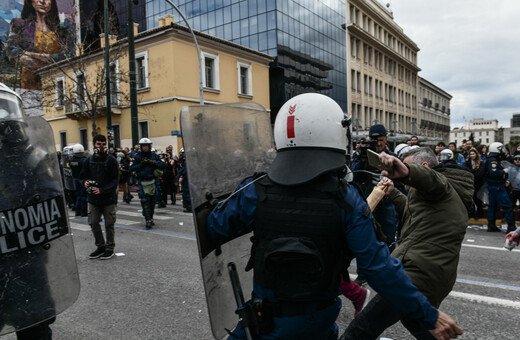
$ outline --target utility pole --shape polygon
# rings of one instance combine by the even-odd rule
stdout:
[[[136,80],[135,52],[134,39],[133,5],[134,4],[138,5],[138,0],[128,0],[128,31],[129,69],[130,91],[130,98],[131,120],[132,142],[132,147],[138,143],[138,116],[137,103]]]
[[[108,0],[104,0],[104,27],[105,49],[105,55],[104,59],[105,65],[106,104],[107,126],[107,131],[108,147],[113,146],[113,136],[111,116],[111,98],[110,65],[110,55],[109,51],[110,47],[109,40],[109,25],[108,4]]]

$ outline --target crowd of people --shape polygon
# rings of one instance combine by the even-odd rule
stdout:
[[[131,151],[128,147],[122,148],[108,147],[106,154],[116,160],[118,168],[118,181],[115,190],[115,205],[119,199],[119,193],[122,192],[122,202],[129,204],[134,197],[133,192],[137,186],[137,193],[143,207],[146,228],[150,228],[154,225],[153,214],[155,207],[165,208],[170,201],[172,206],[177,203],[177,193],[182,193],[184,212],[191,212],[191,204],[189,198],[189,190],[186,186],[187,176],[185,169],[185,159],[184,152],[182,148],[178,157],[174,151],[172,145],[167,146],[164,153],[152,147],[152,141],[147,138],[142,138]],[[86,160],[98,150],[95,146],[92,153],[88,152],[82,144],[75,144],[64,148],[63,153],[58,153],[67,203],[69,207],[75,212],[75,216],[87,217],[87,191],[81,181],[80,174]]]
[[[511,151],[504,145],[498,142],[487,145],[473,142],[469,139],[463,141],[462,145],[457,146],[455,142],[446,143],[441,141],[434,146],[427,146],[433,150],[439,161],[448,163],[470,172],[473,176],[473,186],[474,190],[473,197],[474,205],[469,212],[469,217],[476,219],[488,219],[488,231],[493,232],[500,231],[495,224],[498,208],[502,208],[504,216],[508,224],[508,231],[515,231],[515,226],[513,212],[520,200],[520,145]],[[420,142],[418,136],[413,136],[405,142],[396,145],[392,153],[389,142],[385,144],[385,150],[397,157],[401,156],[420,146]],[[369,141],[362,139],[356,145],[356,151],[353,158],[353,170],[357,170],[360,163],[362,149],[371,147]],[[355,177],[365,177],[360,182],[364,186],[371,181],[366,179],[371,175],[366,172],[362,174],[355,174]],[[384,151],[378,145],[373,151]],[[369,136],[373,141],[378,136]],[[384,214],[388,220],[390,214]],[[376,125],[379,129],[383,125]],[[368,186],[368,193],[372,187]],[[380,222],[382,226],[385,222]],[[392,236],[388,239],[393,240]]]

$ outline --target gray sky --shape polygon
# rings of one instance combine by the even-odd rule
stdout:
[[[520,113],[520,1],[516,0],[382,0],[383,3],[391,3],[395,21],[414,42],[419,46],[418,65],[422,70],[419,75],[438,86],[453,96],[451,103],[451,128],[464,126],[464,121],[476,118],[495,118],[499,120],[499,126],[509,127],[512,113]]]

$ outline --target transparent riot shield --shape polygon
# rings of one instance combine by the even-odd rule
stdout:
[[[243,291],[247,296],[252,290],[252,271],[248,272],[244,270],[249,258],[251,245],[250,234],[244,235],[223,245],[217,250],[213,248],[206,235],[206,218],[212,209],[209,202],[213,198],[220,200],[226,198],[242,180],[256,172],[266,171],[274,158],[275,153],[270,120],[266,110],[259,104],[251,102],[207,106],[184,106],[181,111],[181,124],[184,148],[186,156],[190,192],[201,262],[203,279],[213,335],[218,340],[228,335],[225,329],[232,329],[237,325],[236,304],[228,272],[227,265],[232,262],[236,264]]]
[[[75,302],[79,294],[80,284],[72,238],[70,232],[52,129],[44,119],[39,117],[30,117],[13,120],[0,119],[0,335],[23,329],[51,318],[65,310]]]

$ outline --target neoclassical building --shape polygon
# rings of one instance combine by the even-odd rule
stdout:
[[[365,132],[372,124],[379,123],[384,125],[389,131],[406,139],[405,135],[417,134],[418,106],[417,93],[418,89],[417,80],[417,75],[420,70],[417,64],[418,47],[393,20],[393,12],[376,0],[348,0],[346,22],[348,49],[347,55],[348,63],[347,70],[349,78],[348,102],[353,119],[354,130]]]
[[[419,77],[419,107],[418,105],[419,113],[418,118],[419,134],[428,138],[433,143],[438,140],[447,143],[450,141],[450,116],[451,112],[450,107],[450,101],[452,97],[450,94],[423,78]]]

